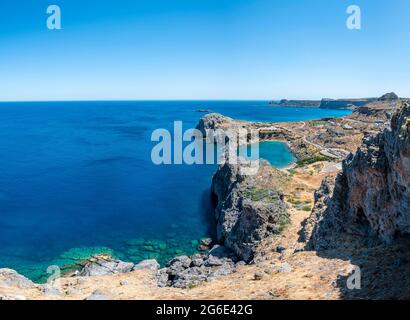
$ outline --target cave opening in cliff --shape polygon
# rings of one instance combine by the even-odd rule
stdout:
[[[364,209],[360,206],[359,206],[356,211],[356,223],[357,223],[367,228],[368,226],[370,229],[370,224],[365,214]]]

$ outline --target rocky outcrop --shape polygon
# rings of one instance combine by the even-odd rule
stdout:
[[[0,269],[0,288],[13,287],[15,287],[23,289],[34,288],[36,285],[30,280],[23,276],[19,274],[14,270],[10,269]]]
[[[320,105],[321,101],[319,100],[291,100],[283,99],[278,102],[279,101],[273,101],[269,102],[269,105],[274,106],[297,107],[314,108],[318,108]]]
[[[280,233],[289,218],[283,198],[283,194],[271,189],[265,189],[260,186],[259,181],[265,171],[270,169],[269,164],[261,160],[258,172],[254,175],[242,175],[240,165],[225,164],[220,166],[213,178],[212,185],[212,193],[216,201],[215,215],[217,223],[217,240],[231,250],[239,257],[249,263],[254,257],[261,240],[273,235]]]
[[[251,134],[250,129],[254,129],[256,130],[260,127],[265,127],[267,124],[259,123],[253,123],[251,124],[245,121],[237,120],[215,113],[211,113],[206,115],[200,119],[198,125],[197,123],[196,129],[200,131],[202,135],[202,137],[207,139],[208,143],[217,143],[221,145],[225,145],[231,138],[235,139],[235,143],[244,144],[250,142],[252,138]],[[240,134],[243,138],[238,140]]]
[[[144,260],[137,264],[132,268],[132,271],[143,270],[149,270],[154,273],[155,273],[159,270],[160,266],[160,264],[154,259],[150,259],[148,260]]]
[[[0,300],[26,300],[26,298],[23,294],[19,294],[7,293],[7,289],[16,290],[23,292],[24,290],[36,288],[38,286],[30,280],[16,272],[15,270],[5,268],[0,270]]]
[[[100,276],[116,274],[125,273],[130,272],[134,267],[134,263],[124,262],[120,260],[114,259],[112,257],[104,255],[99,255],[91,258],[86,262],[84,268],[75,275],[82,276]]]
[[[320,108],[325,109],[354,109],[358,107],[361,107],[369,103],[373,102],[377,100],[376,98],[364,98],[362,99],[335,99],[337,100],[331,99],[322,99],[320,106]]]
[[[315,202],[314,207],[310,216],[304,223],[300,236],[300,241],[307,243],[306,249],[320,251],[332,248],[338,245],[343,228],[343,224],[341,222],[343,213],[340,209],[339,204],[341,201],[342,194],[340,189],[335,192],[335,186],[340,188],[343,184],[339,183],[335,183],[335,179],[331,177],[328,177],[323,180],[319,189],[315,191],[314,198]]]
[[[212,113],[206,115],[200,119],[196,129],[200,130],[203,135],[206,136],[206,130],[211,130],[222,129],[227,127],[233,123],[234,121],[233,119],[222,115],[217,113]]]
[[[383,101],[378,101],[356,109],[351,116],[347,117],[357,121],[369,122],[380,123],[380,122],[389,124],[391,120],[393,115],[397,110],[398,106],[401,102],[398,100],[387,100]]]
[[[210,281],[218,277],[232,273],[235,269],[235,265],[238,261],[236,255],[228,249],[219,245],[215,245],[207,254],[195,254],[191,256],[178,256],[169,261],[164,268],[160,269],[159,263],[153,259],[141,261],[140,263],[135,264],[118,260],[106,255],[98,255],[88,259],[84,264],[84,268],[72,275],[81,277],[94,276],[105,276],[128,273],[141,270],[147,270],[153,275],[160,287],[168,287],[187,288],[195,286],[204,281]],[[14,278],[8,277],[9,281]],[[208,240],[204,242],[210,243]],[[18,277],[23,277],[17,274]]]
[[[377,100],[381,101],[389,101],[398,100],[399,98],[399,96],[393,92],[385,94]]]
[[[316,194],[316,204],[311,217],[307,222],[304,229],[304,236],[310,240],[309,248],[320,249],[332,246],[333,241],[330,241],[338,231],[342,230],[354,235],[369,239],[376,238],[388,244],[398,237],[410,235],[410,102],[402,102],[398,111],[393,115],[390,128],[375,136],[364,140],[363,144],[354,155],[350,155],[343,163],[343,171],[336,179],[334,189],[328,181],[323,183],[321,188]]]
[[[284,99],[278,102],[274,100],[268,104],[274,106],[297,107],[313,108],[336,109],[355,109],[356,107],[360,107],[377,100],[377,98],[348,99],[332,99],[324,98],[321,100],[288,100]]]
[[[205,281],[209,282],[221,276],[227,275],[235,271],[238,260],[234,254],[228,249],[222,246],[216,245],[206,254],[195,254],[189,257],[187,256],[180,256],[175,258],[168,262],[165,268],[159,270],[157,276],[159,286],[162,287],[191,288]]]

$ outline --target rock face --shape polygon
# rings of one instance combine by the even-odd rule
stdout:
[[[354,109],[357,107],[361,107],[369,103],[373,102],[378,99],[372,98],[364,98],[362,99],[339,99],[335,100],[331,99],[322,99],[320,106],[320,108],[329,109]]]
[[[283,195],[273,190],[258,188],[258,178],[262,175],[263,171],[269,169],[269,164],[261,161],[258,173],[252,176],[246,175],[242,175],[240,165],[225,164],[220,166],[213,178],[211,191],[216,201],[216,206],[215,213],[217,224],[217,239],[219,243],[223,244],[230,249],[239,257],[248,263],[253,259],[261,240],[275,234],[279,233],[288,220],[286,205],[283,200]]]
[[[306,249],[319,251],[329,249],[337,246],[339,236],[343,230],[343,225],[340,221],[343,214],[339,205],[342,201],[342,195],[341,190],[335,191],[335,186],[342,187],[341,183],[335,183],[334,179],[329,177],[323,180],[320,188],[316,191],[314,196],[315,200],[315,205],[309,218],[305,222],[300,236],[300,240],[307,243]]]
[[[393,92],[385,94],[377,100],[381,101],[388,101],[397,100],[399,99],[398,95]]]
[[[367,238],[376,238],[386,243],[393,241],[397,237],[405,236],[410,234],[410,102],[402,102],[398,111],[393,115],[390,128],[374,137],[365,139],[355,155],[351,155],[343,162],[343,171],[336,179],[334,189],[331,182],[325,180],[321,188],[316,194],[316,203],[312,215],[304,227],[305,237],[310,240],[310,248],[320,249],[331,246],[332,241],[327,241],[338,231],[343,230]]]
[[[34,288],[35,284],[30,280],[23,276],[19,274],[15,271],[10,269],[0,269],[0,287],[15,287],[23,289]]]
[[[200,119],[196,129],[202,133],[202,137],[207,139],[208,143],[217,143],[221,145],[225,145],[230,139],[230,137],[237,137],[239,132],[245,132],[244,129],[248,125],[241,121],[234,120],[231,118],[216,113],[212,113],[204,116]]]
[[[207,134],[206,130],[210,130],[225,129],[232,125],[234,122],[234,120],[230,118],[217,113],[212,113],[206,115],[200,119],[196,129],[198,129],[203,135],[206,138]]]
[[[273,101],[269,102],[269,105],[273,106],[277,106],[296,107],[319,108],[321,101],[319,100],[291,100],[283,99],[278,102],[277,101]]]

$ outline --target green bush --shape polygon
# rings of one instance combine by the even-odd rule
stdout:
[[[329,161],[333,160],[329,157],[320,155],[321,156],[315,156],[307,158],[297,161],[297,166],[299,167],[303,167],[317,162],[324,161]]]

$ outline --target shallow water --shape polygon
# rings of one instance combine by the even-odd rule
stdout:
[[[146,258],[157,258],[162,263],[176,254],[189,254],[195,252],[200,238],[213,234],[212,215],[209,189],[212,175],[216,168],[214,165],[193,165],[155,166],[151,161],[151,149],[156,144],[150,141],[151,132],[158,128],[172,129],[174,119],[183,121],[184,129],[193,128],[203,114],[196,112],[197,109],[206,109],[239,119],[259,121],[294,121],[346,115],[349,111],[294,108],[269,107],[265,102],[242,101],[238,102],[61,102],[39,103],[0,103],[0,267],[10,267],[37,281],[45,280],[47,266],[53,264],[62,265],[69,264],[95,253],[110,252],[122,259],[136,262]],[[270,161],[272,165],[280,167],[288,165],[294,159],[282,143],[263,143],[260,156]]]

